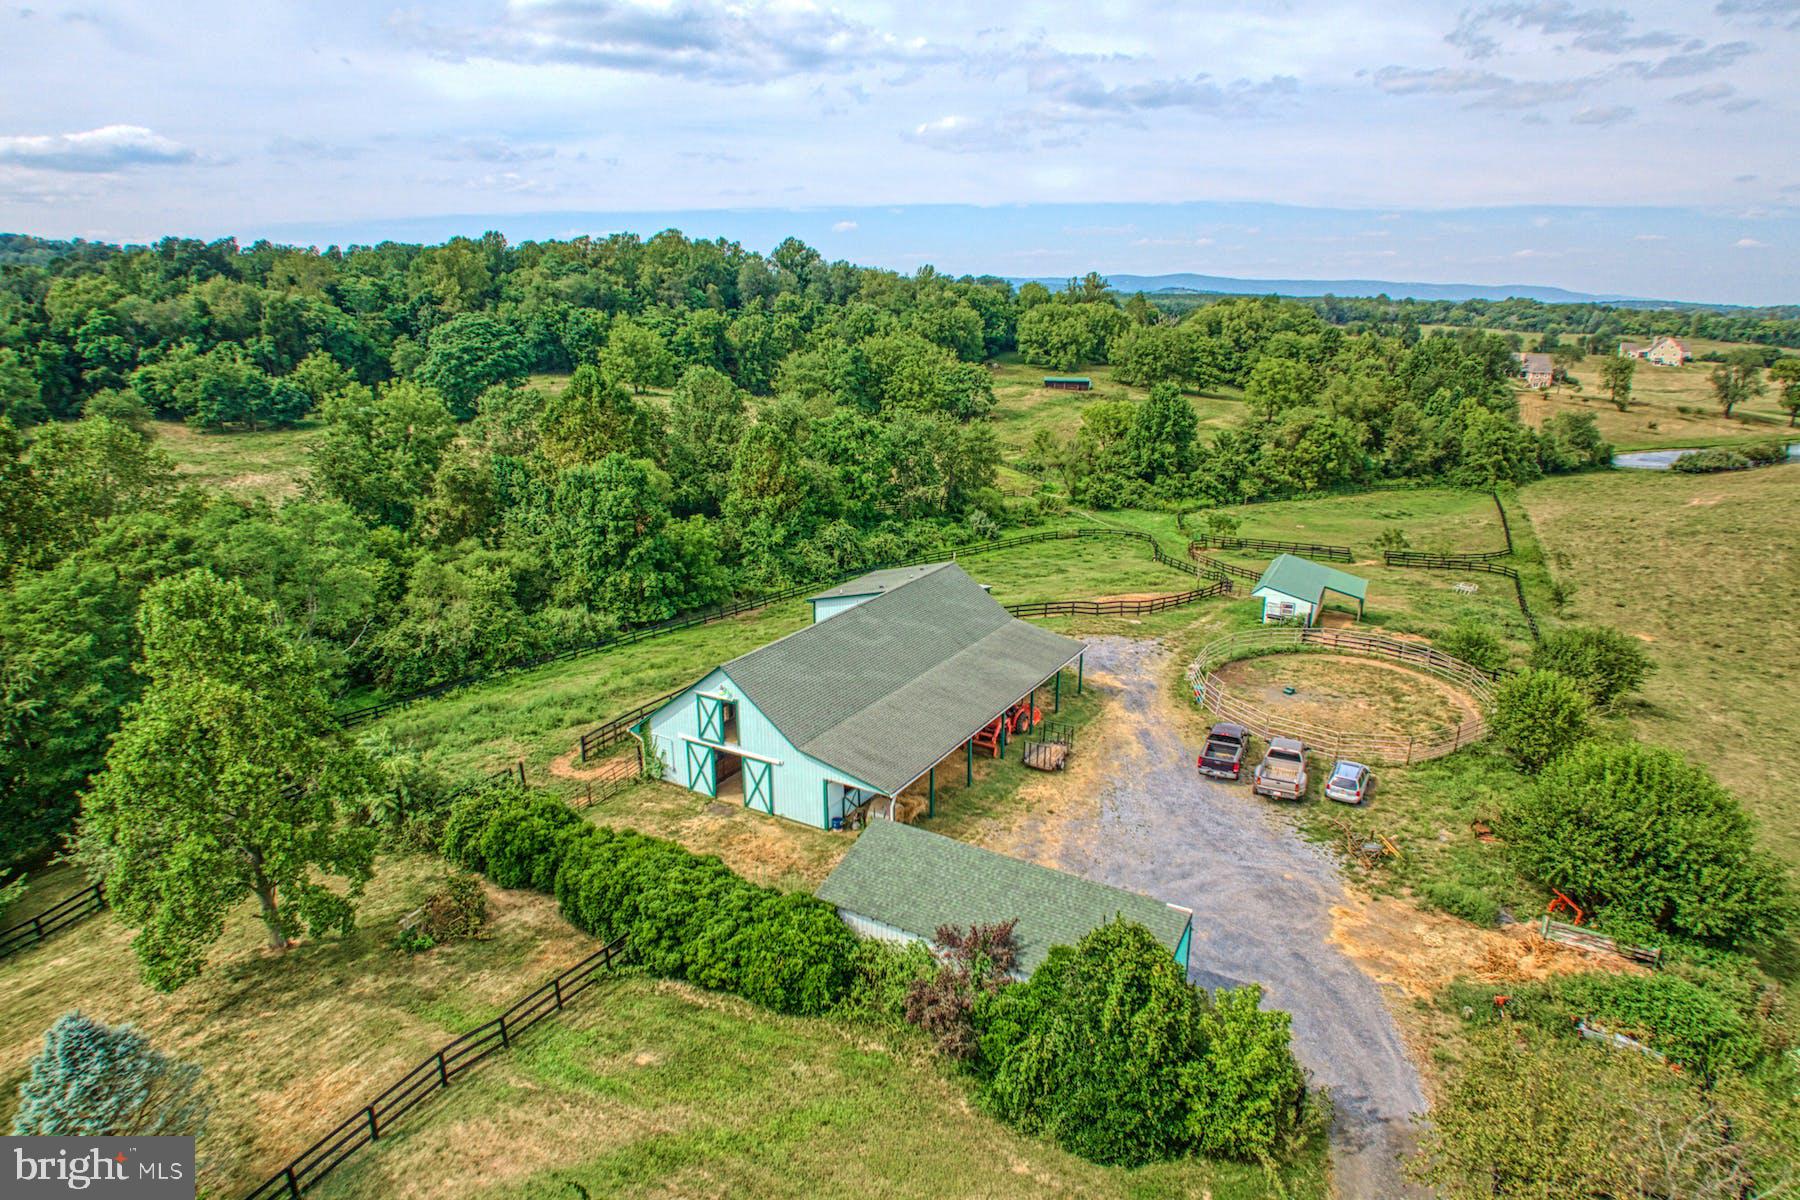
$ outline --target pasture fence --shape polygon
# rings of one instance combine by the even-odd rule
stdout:
[[[450,1041],[245,1196],[245,1200],[297,1199],[324,1179],[355,1152],[388,1134],[397,1121],[490,1055],[510,1047],[524,1033],[558,1011],[597,982],[596,976],[625,956],[626,938],[619,938],[534,990],[496,1018]]]
[[[1344,562],[1354,561],[1351,548],[1345,546],[1294,542],[1255,538],[1245,538],[1201,533],[1194,537],[1192,544],[1203,548],[1250,550],[1277,554],[1284,553],[1315,559]]]
[[[1075,615],[1106,616],[1152,614],[1195,603],[1203,599],[1230,593],[1233,588],[1229,580],[1221,579],[1208,586],[1176,594],[1130,599],[1090,600],[1062,600],[1020,603],[1005,606],[1011,615],[1022,618]]]
[[[0,929],[0,960],[22,951],[81,921],[106,907],[102,885],[95,883],[60,901],[25,921]]]
[[[1391,550],[1384,552],[1384,560],[1388,566],[1490,573],[1509,579],[1514,586],[1517,605],[1524,619],[1534,642],[1542,641],[1539,625],[1529,606],[1522,578],[1516,569],[1478,556],[1433,554],[1424,552]]]
[[[1261,572],[1206,555],[1200,552],[1205,548],[1200,542],[1190,542],[1187,552],[1203,576],[1209,574],[1216,578],[1239,578],[1253,583],[1260,580]]]
[[[1206,643],[1188,668],[1187,677],[1195,700],[1217,715],[1241,725],[1264,739],[1279,736],[1299,738],[1310,751],[1368,762],[1410,764],[1448,755],[1487,736],[1486,720],[1478,714],[1451,726],[1439,726],[1407,735],[1349,731],[1298,720],[1269,709],[1229,686],[1217,670],[1233,660],[1275,653],[1309,652],[1346,654],[1392,661],[1449,681],[1472,695],[1484,708],[1491,704],[1496,675],[1425,644],[1357,630],[1282,626],[1239,631]]]
[[[1166,554],[1151,533],[1104,527],[1079,527],[1044,531],[971,544],[891,562],[845,570],[824,581],[817,581],[755,596],[604,636],[591,642],[552,653],[526,658],[483,672],[471,674],[349,709],[337,715],[339,725],[351,728],[413,705],[515,673],[615,649],[691,628],[716,623],[784,601],[801,598],[875,570],[921,565],[1052,541],[1094,537],[1122,537],[1149,544],[1154,561],[1189,575],[1199,574],[1194,565]]]

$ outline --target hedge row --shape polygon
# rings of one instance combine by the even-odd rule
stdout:
[[[744,881],[716,857],[696,855],[671,842],[633,832],[589,825],[554,796],[507,789],[475,793],[458,801],[447,818],[442,851],[455,863],[488,876],[497,886],[553,893],[570,923],[605,941],[626,935],[633,958],[651,973],[738,995],[778,1012],[822,1014],[843,999],[851,987],[858,940],[829,906],[807,894],[781,892]]]

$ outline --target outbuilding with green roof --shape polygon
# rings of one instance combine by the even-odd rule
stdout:
[[[1112,920],[1125,919],[1145,926],[1185,970],[1190,949],[1192,912],[1186,908],[997,853],[903,823],[881,820],[870,823],[816,894],[837,909],[840,918],[861,936],[930,943],[939,927],[1018,922],[1013,933],[1018,949],[1017,976],[1028,977],[1056,945],[1072,945],[1092,930]]]
[[[1367,584],[1365,580],[1324,564],[1283,552],[1276,557],[1260,577],[1251,595],[1264,600],[1263,622],[1298,619],[1309,625],[1315,625],[1330,594],[1354,603],[1358,618],[1362,616],[1366,599]]]
[[[713,797],[728,796],[753,809],[826,828],[881,797],[893,798],[921,779],[934,789],[936,764],[959,751],[973,758],[972,737],[1047,684],[1059,691],[1061,669],[1078,662],[1086,645],[1015,618],[954,562],[875,572],[813,597],[814,624],[719,666],[662,706],[637,728],[666,780]]]

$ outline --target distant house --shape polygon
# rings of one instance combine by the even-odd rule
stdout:
[[[1043,378],[1043,386],[1048,389],[1085,391],[1091,389],[1092,385],[1090,377],[1060,376],[1051,376]]]
[[[1669,366],[1681,366],[1690,361],[1693,356],[1678,337],[1671,336],[1660,336],[1648,345],[1621,341],[1618,356],[1644,360],[1656,365]]]
[[[843,859],[817,891],[817,896],[836,908],[841,919],[861,936],[893,941],[930,943],[939,927],[994,924],[1016,919],[1017,978],[1028,977],[1056,945],[1073,945],[1095,928],[1121,917],[1145,926],[1185,970],[1191,942],[1192,910],[1006,856],[906,824],[877,820],[864,829]]]
[[[1551,385],[1554,375],[1554,363],[1551,355],[1544,353],[1515,353],[1519,373],[1526,381],[1528,386],[1534,388],[1546,388]]]
[[[1263,622],[1298,619],[1309,625],[1316,624],[1327,593],[1335,594],[1355,603],[1358,616],[1362,615],[1366,597],[1366,581],[1331,567],[1289,554],[1281,554],[1275,558],[1261,576],[1251,595],[1264,601]]]

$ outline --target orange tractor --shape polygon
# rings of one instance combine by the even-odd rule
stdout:
[[[1016,735],[1030,730],[1043,719],[1042,711],[1027,697],[1014,704],[1004,713],[975,734],[971,739],[975,747],[994,757],[1000,756],[1002,729],[1009,735]]]

